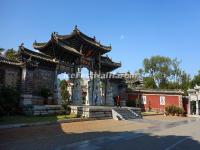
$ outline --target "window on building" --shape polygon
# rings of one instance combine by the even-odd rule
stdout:
[[[140,103],[144,104],[147,104],[147,101],[146,96],[142,96],[142,102]]]
[[[160,105],[165,105],[165,96],[160,96]]]

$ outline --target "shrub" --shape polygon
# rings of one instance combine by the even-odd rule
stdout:
[[[18,108],[20,99],[20,95],[18,91],[15,88],[11,87],[1,87],[0,90],[0,114],[2,115],[15,113]]]
[[[165,109],[165,114],[168,115],[176,115],[174,114],[179,115],[183,115],[184,113],[184,112],[183,108],[178,107],[174,105],[169,105],[171,106],[166,106]]]
[[[45,102],[43,103],[47,104],[48,103],[47,100],[48,102],[48,97],[52,95],[50,89],[46,88],[42,88],[40,92],[40,94],[45,100]]]
[[[131,107],[136,107],[136,103],[135,100],[127,100],[126,102],[126,106]]]
[[[72,109],[68,106],[70,103],[70,94],[68,90],[68,86],[69,86],[67,82],[68,81],[62,80],[60,84],[61,92],[62,102],[61,100],[61,105],[64,111],[65,115],[68,114],[70,114],[71,110]]]

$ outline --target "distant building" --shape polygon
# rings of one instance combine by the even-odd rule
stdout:
[[[193,88],[195,89],[189,89],[188,92],[189,97],[188,104],[188,115],[199,116],[200,116],[200,86],[196,86],[196,87]]]
[[[155,90],[149,89],[140,89],[129,91],[127,93],[127,105],[131,105],[134,107],[141,107],[143,111],[148,111],[152,110],[153,111],[164,112],[165,107],[170,105],[174,105],[179,107],[183,107],[182,101],[183,95],[184,94],[183,91],[177,90],[159,90],[153,89]]]

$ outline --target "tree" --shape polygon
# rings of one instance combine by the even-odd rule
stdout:
[[[14,60],[15,62],[16,58],[16,53],[17,53],[13,48],[11,49],[6,50],[5,55],[5,57],[11,60]]]
[[[184,91],[184,95],[187,95],[187,91],[190,86],[191,81],[190,76],[191,75],[188,75],[184,70],[181,74],[181,81],[180,88]]]
[[[70,94],[68,90],[68,84],[66,80],[63,80],[60,82],[61,94],[62,99],[61,103],[63,110],[64,108],[65,114],[66,115],[68,113],[70,113],[69,110],[70,112],[70,108],[68,106],[70,103]]]
[[[16,113],[17,107],[18,109],[20,99],[20,95],[19,91],[18,91],[13,87],[0,87],[0,115],[6,115],[6,114],[8,115]]]
[[[157,87],[157,86],[153,78],[151,77],[144,77],[143,80],[143,84],[145,88],[156,89]]]
[[[181,70],[179,66],[180,65],[180,61],[179,61],[175,58],[176,59],[172,59],[168,57],[161,56],[157,55],[159,56],[153,56],[150,58],[145,58],[143,61],[143,68],[138,71],[143,77],[147,77],[145,78],[144,79],[144,86],[147,88],[155,88],[157,87],[163,89],[167,89],[171,83],[178,83],[180,78],[181,72]]]
[[[0,48],[0,52],[3,52],[5,49],[4,48]]]
[[[5,49],[4,48],[0,48],[0,56]]]
[[[194,88],[196,85],[200,85],[200,70],[199,70],[197,75],[194,76],[190,84],[190,88]]]
[[[40,94],[44,99],[44,104],[48,104],[48,97],[51,96],[52,96],[51,90],[45,87],[43,87],[40,92]]]
[[[124,75],[127,76],[123,78],[125,83],[126,83],[128,91],[129,90],[130,90],[141,87],[142,83],[143,84],[141,80],[140,76],[136,71],[135,74],[131,74],[131,72],[129,71]]]

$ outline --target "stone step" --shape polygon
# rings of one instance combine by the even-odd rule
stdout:
[[[142,113],[137,110],[137,112],[134,111],[134,110],[126,108],[113,108],[113,113],[114,117],[112,118],[119,120],[127,120],[132,119],[141,118],[140,114]]]

